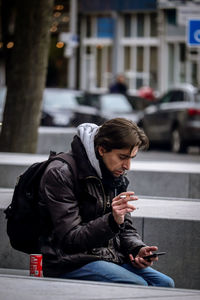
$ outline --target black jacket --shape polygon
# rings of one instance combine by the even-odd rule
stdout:
[[[43,276],[56,277],[80,267],[92,261],[99,260],[104,260],[116,263],[121,264],[128,260],[128,253],[136,255],[141,247],[145,245],[133,226],[130,214],[127,214],[123,226],[118,226],[113,217],[111,211],[111,202],[115,192],[113,188],[105,185],[89,162],[84,148],[79,138],[75,137],[72,146],[72,153],[75,163],[71,168],[66,164],[60,161],[53,161],[47,168],[42,178],[40,186],[40,210],[43,233],[41,237],[41,252],[43,255]],[[121,185],[117,185],[117,193],[127,190],[128,180],[124,178]]]

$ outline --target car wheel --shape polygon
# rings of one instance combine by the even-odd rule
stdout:
[[[171,141],[171,148],[172,152],[177,153],[186,153],[187,151],[187,147],[184,143],[181,138],[180,132],[178,128],[174,128],[172,132]]]

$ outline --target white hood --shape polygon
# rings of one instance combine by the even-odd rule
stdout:
[[[82,144],[83,144],[87,154],[89,160],[92,166],[96,171],[100,178],[102,175],[98,159],[97,160],[94,148],[94,138],[99,128],[100,127],[95,124],[91,123],[83,123],[77,127],[77,133],[81,140]]]

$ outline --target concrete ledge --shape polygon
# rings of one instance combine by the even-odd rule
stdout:
[[[13,249],[10,244],[6,231],[6,220],[4,212],[4,209],[10,204],[13,192],[13,190],[9,189],[8,190],[4,189],[0,189],[0,234],[1,238],[0,249],[0,268],[17,269],[29,269],[29,255],[26,254]]]
[[[154,265],[156,269],[172,277],[175,281],[176,287],[195,289],[200,289],[199,270],[200,272],[200,254],[199,250],[200,246],[200,221],[173,219],[161,219],[156,217],[154,218],[144,218],[144,223],[143,240],[149,245],[157,245],[160,251],[165,251],[168,253],[164,256],[160,257],[159,262]]]
[[[129,190],[134,190],[137,195],[164,197],[169,197],[195,199],[200,199],[200,191],[199,187],[200,179],[200,162],[193,163],[187,162],[183,163],[169,162],[144,162],[136,160],[132,163],[131,169],[128,173],[128,177],[130,181]],[[32,154],[4,153],[0,153],[0,177],[1,187],[8,188],[13,188],[17,178],[25,169],[33,163],[44,160],[48,157],[47,153],[42,155]]]
[[[146,161],[144,162],[135,160],[132,164],[131,171],[128,172],[128,177],[130,181],[129,189],[135,190],[136,194],[147,196],[167,197],[188,198],[193,198],[200,199],[200,191],[199,187],[200,183],[200,163],[182,162],[165,162]]]
[[[199,273],[200,267],[200,217],[199,213],[200,209],[200,202],[196,201],[169,200],[165,199],[142,198],[138,201],[134,201],[134,205],[139,208],[132,215],[135,226],[145,242],[150,245],[157,245],[160,251],[167,251],[166,255],[161,257],[158,262],[154,263],[154,268],[159,270],[174,278],[177,288],[200,289]],[[11,201],[12,194],[12,190],[2,189],[0,192],[0,234],[1,238],[0,249],[0,268],[17,269],[29,269],[29,255],[24,254],[11,248],[6,232],[6,220],[3,211]]]
[[[50,150],[57,151],[55,152],[67,151],[70,149],[73,138],[77,131],[76,128],[67,128],[57,127],[59,128],[53,127],[39,127],[38,132],[38,138],[37,153],[42,154],[48,154]]]
[[[154,264],[154,268],[172,277],[175,281],[176,287],[198,289],[200,289],[199,271],[200,269],[200,216],[200,201],[186,201],[170,199],[156,199],[150,198],[143,198],[133,203],[138,209],[132,213],[133,220],[136,227],[147,245],[157,245],[160,251],[167,251],[166,255],[159,258],[159,261]],[[141,223],[142,225],[142,232],[141,229]]]
[[[19,269],[12,269],[4,268],[0,268],[0,274],[3,275],[7,275],[22,276],[30,276],[29,273],[30,271],[29,270]]]
[[[98,282],[74,280],[42,278],[35,278],[31,277],[0,275],[0,299],[3,300],[17,299],[24,300],[35,300],[39,299],[60,300],[64,299],[71,300],[81,300],[85,299],[90,300],[113,300],[122,299],[126,300],[131,299],[147,299],[151,300],[160,299],[198,300],[200,296],[200,291],[181,289],[160,288],[152,287],[147,287],[125,284],[114,284]]]
[[[48,155],[39,155],[31,154],[11,153],[5,153],[1,152],[0,155],[0,179],[1,185],[0,187],[7,188],[12,188],[15,186],[18,176],[26,170],[33,163],[42,161],[48,158]]]

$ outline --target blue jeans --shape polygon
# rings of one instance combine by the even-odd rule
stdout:
[[[118,283],[124,283],[148,286],[148,285],[162,287],[174,287],[174,280],[164,274],[157,271],[150,267],[142,269],[138,269],[129,264],[118,265],[110,262],[102,261],[95,261],[90,263],[89,263],[78,269],[60,276],[61,278],[70,279],[89,280],[105,282]]]

